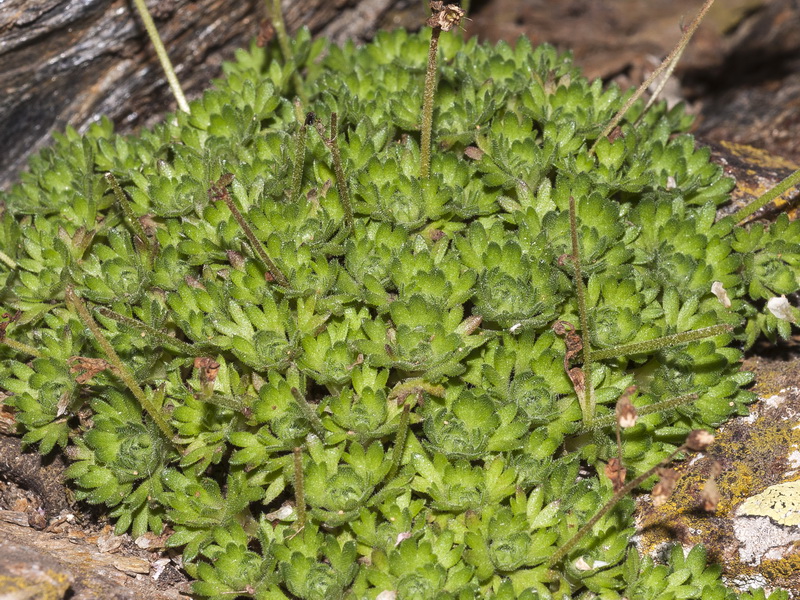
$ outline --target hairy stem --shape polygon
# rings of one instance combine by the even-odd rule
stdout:
[[[43,356],[43,354],[33,347],[27,344],[14,340],[4,335],[0,338],[0,342],[18,352],[31,356],[35,358],[39,358]]]
[[[293,451],[295,500],[298,519],[298,531],[300,531],[305,527],[306,521],[306,507],[304,489],[304,477],[302,459],[302,452],[300,447],[295,447]]]
[[[295,137],[295,152],[290,191],[290,200],[295,201],[299,198],[302,182],[303,169],[305,161],[307,128],[313,121],[314,117],[313,113],[309,113],[304,118],[299,128]]]
[[[144,0],[133,0],[142,20],[143,24],[161,64],[171,90],[180,110],[189,113],[190,109],[187,101],[179,83],[174,69],[162,42],[152,18]]]
[[[285,288],[290,288],[289,282],[268,255],[262,244],[255,235],[252,229],[242,214],[237,208],[233,199],[228,193],[224,193],[219,196],[226,204],[245,235],[248,239],[253,249],[258,255],[272,276],[278,284]]]
[[[591,362],[594,357],[591,351],[587,309],[586,305],[584,284],[580,264],[580,256],[575,199],[570,195],[569,204],[570,227],[572,246],[572,258],[574,266],[574,275],[581,327],[583,363],[583,370],[585,385],[585,396],[581,406],[584,425],[588,425],[594,417],[595,407],[594,393],[591,376]]]
[[[592,154],[600,140],[608,136],[619,123],[627,112],[656,79],[672,64],[675,59],[681,55],[704,17],[713,4],[714,0],[706,0],[699,13],[684,32],[676,46],[653,73],[643,82],[632,96],[620,109],[611,120],[603,131],[590,148],[589,152]]]
[[[690,393],[654,403],[649,405],[636,407],[637,414],[640,417],[650,414],[662,412],[676,408],[694,401],[698,398],[698,394],[694,393]],[[616,423],[616,415],[612,413],[595,418],[589,427],[581,427],[577,434],[598,430]]]
[[[133,211],[124,192],[113,174],[109,172],[105,174],[105,178],[111,187],[117,203],[122,211],[129,225],[144,246],[147,254],[152,260],[154,253],[154,249],[141,223]]]
[[[99,314],[139,331],[151,338],[161,345],[170,347],[180,352],[193,356],[200,356],[204,354],[204,346],[201,344],[196,345],[190,344],[169,335],[138,320],[116,312],[106,307],[100,307],[96,309]]]
[[[623,356],[645,353],[651,353],[661,349],[722,334],[732,331],[732,326],[725,324],[711,326],[647,340],[591,352],[591,360],[601,360]]]
[[[679,454],[687,449],[684,444],[674,451],[666,458],[662,461],[637,477],[618,490],[614,494],[599,511],[550,557],[547,564],[550,569],[554,566],[571,551],[578,542],[591,531],[592,527],[623,498],[630,493],[643,482],[657,472],[658,469],[667,464]]]
[[[305,417],[309,422],[316,435],[322,440],[324,440],[326,436],[326,431],[320,419],[315,410],[296,387],[292,387],[291,392],[299,406]]]
[[[421,130],[421,143],[420,154],[421,158],[420,177],[425,180],[430,176],[431,164],[431,149],[433,108],[437,75],[437,61],[438,43],[441,31],[439,27],[434,27],[431,33],[423,100]]]
[[[332,112],[330,118],[330,132],[329,137],[325,136],[324,128],[320,121],[315,121],[316,129],[322,139],[323,143],[327,146],[332,156],[337,187],[345,215],[345,222],[349,230],[352,230],[354,226],[354,220],[352,206],[350,199],[349,192],[338,145],[338,116],[336,112]],[[313,112],[306,118],[313,118]]]
[[[281,0],[272,0],[271,4],[270,15],[271,19],[282,54],[285,62],[294,62],[294,57],[282,12]],[[292,79],[297,95],[304,104],[308,104],[308,98],[305,92],[302,79],[296,69],[292,74]]]
[[[800,169],[798,169],[757,199],[742,208],[732,215],[734,222],[740,224],[764,206],[771,202],[790,189],[800,183]]]
[[[99,327],[92,317],[83,301],[70,285],[66,290],[66,299],[75,309],[80,319],[86,327],[90,329],[94,337],[104,351],[108,360],[115,368],[117,374],[126,386],[136,398],[142,407],[152,419],[170,443],[174,443],[175,432],[163,417],[158,409],[151,401],[136,381],[133,375],[117,354],[113,347],[103,334]]]
[[[386,478],[387,481],[391,481],[398,472],[404,451],[407,436],[410,410],[410,404],[404,404],[399,423],[392,456],[392,464],[389,472]]]

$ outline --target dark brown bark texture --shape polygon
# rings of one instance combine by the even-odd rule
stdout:
[[[111,118],[122,133],[156,122],[164,111],[176,108],[156,57],[131,0],[8,0],[0,3],[0,189],[7,189],[25,166],[28,157],[51,141],[51,131],[61,131],[69,125],[81,131],[103,114]],[[265,0],[146,0],[188,98],[197,97],[220,72],[221,61],[231,59],[236,48],[244,46],[258,34],[259,24],[267,15]],[[368,39],[379,27],[406,24],[410,13],[421,23],[422,2],[386,0],[283,0],[283,9],[290,32],[306,24],[314,33],[327,35],[338,41]]]

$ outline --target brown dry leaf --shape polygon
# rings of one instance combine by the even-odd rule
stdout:
[[[583,371],[580,367],[575,367],[567,371],[567,373],[572,383],[576,393],[580,398],[583,398],[585,391],[585,375]]]
[[[569,372],[569,364],[573,357],[579,354],[583,348],[582,339],[577,333],[574,325],[569,322],[560,320],[555,322],[552,326],[553,331],[559,336],[563,336],[567,350],[564,359],[564,366],[566,371]]]
[[[12,323],[19,319],[21,315],[21,311],[17,311],[13,316],[9,313],[2,313],[2,319],[6,320],[0,323],[0,340],[5,338],[6,332],[7,327]]]
[[[110,363],[104,359],[77,356],[73,356],[68,359],[70,366],[70,373],[77,373],[76,382],[80,384],[84,384],[103,371],[109,369],[113,371],[114,369]]]

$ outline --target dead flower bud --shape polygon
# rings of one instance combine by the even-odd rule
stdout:
[[[659,507],[666,503],[666,502],[674,490],[680,475],[677,471],[667,468],[662,468],[657,471],[660,478],[658,482],[654,487],[651,493],[652,500],[655,507]]]
[[[465,14],[464,10],[457,5],[453,4],[449,4],[445,5],[443,1],[439,0],[430,1],[431,15],[426,24],[433,28],[438,28],[445,32],[449,31],[454,27],[458,25]]]
[[[627,471],[621,464],[618,458],[614,457],[609,460],[605,467],[604,473],[612,483],[615,492],[620,490],[625,484],[625,479]]]
[[[720,500],[720,493],[715,478],[711,477],[705,483],[701,492],[701,497],[703,510],[710,512],[714,512]]]
[[[686,440],[685,446],[691,450],[700,452],[701,451],[705,451],[710,444],[715,440],[714,436],[707,431],[698,429],[691,431]]]
[[[718,281],[713,282],[711,287],[711,291],[719,300],[722,305],[726,308],[730,308],[732,305],[731,301],[723,284]]]
[[[208,357],[196,357],[194,361],[194,367],[199,370],[199,376],[202,383],[210,383],[215,381],[220,367],[220,364],[215,360]]]
[[[624,392],[617,402],[615,412],[617,422],[621,428],[629,428],[635,426],[638,414],[636,408],[631,402],[630,398],[637,388],[634,386],[629,386]]]

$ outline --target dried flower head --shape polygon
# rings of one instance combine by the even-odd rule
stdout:
[[[215,381],[220,367],[219,363],[209,357],[196,357],[194,361],[194,367],[199,370],[199,376],[202,383],[210,383]]]
[[[720,500],[720,492],[715,477],[712,475],[705,483],[701,492],[702,509],[708,512],[714,512]]]
[[[711,287],[711,291],[719,300],[722,305],[726,308],[731,308],[732,304],[730,299],[724,286],[720,281],[713,282]]]
[[[784,294],[783,296],[770,298],[767,302],[767,308],[776,318],[790,322],[795,322],[796,319],[792,312],[791,308],[792,308]]]
[[[453,4],[449,4],[445,5],[441,0],[430,1],[431,15],[426,24],[433,28],[438,28],[445,32],[450,30],[454,27],[458,25],[465,14],[464,10],[457,5]]]
[[[674,490],[680,475],[677,471],[667,468],[660,468],[658,472],[660,479],[653,489],[651,495],[654,506],[658,507],[664,505]]]
[[[694,451],[705,451],[710,444],[715,440],[714,436],[707,431],[697,429],[699,430],[693,430],[688,436],[685,443],[686,447]]]
[[[637,388],[634,386],[629,386],[624,392],[617,402],[615,412],[617,422],[621,428],[629,428],[635,426],[638,414],[635,406],[632,404],[630,398]]]

